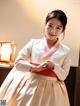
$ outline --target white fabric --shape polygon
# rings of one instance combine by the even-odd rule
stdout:
[[[30,68],[33,67],[29,62],[30,61],[33,63],[37,63],[40,64],[46,61],[46,58],[44,61],[43,56],[43,55],[46,51],[45,50],[45,45],[43,41],[45,40],[42,39],[34,39],[30,41],[20,52],[18,57],[17,57],[15,65],[18,70],[30,71]],[[60,80],[65,80],[69,72],[70,64],[71,63],[70,60],[70,49],[66,46],[62,44],[60,44],[57,50],[48,58],[47,59],[47,60],[52,61],[55,65],[55,69],[53,70],[56,74]],[[25,61],[28,60],[29,60],[29,61]]]
[[[7,106],[70,106],[69,103],[68,97],[66,89],[64,82],[64,80],[67,76],[69,72],[70,62],[69,55],[70,49],[66,46],[62,44],[61,43],[59,47],[47,60],[52,61],[55,65],[55,67],[53,71],[55,72],[58,78],[50,77],[34,74],[30,72],[30,68],[35,66],[30,64],[30,61],[34,63],[38,63],[40,64],[46,61],[46,60],[43,60],[42,57],[45,52],[45,47],[44,43],[42,39],[33,39],[20,51],[18,56],[15,62],[15,66],[14,67],[10,72],[2,85],[0,89],[0,99],[3,99],[7,101]]]
[[[5,86],[4,83],[2,87],[2,91],[0,93],[0,99],[6,100],[7,101],[7,105],[5,106],[70,106],[69,103],[68,97],[66,89],[64,82],[60,82],[57,78],[52,77],[48,77],[35,74],[31,74],[30,72],[25,73],[25,74],[20,72],[16,70],[15,72],[15,76],[13,77],[14,78],[9,80],[12,82],[8,82],[9,79],[6,80],[5,83],[7,87],[5,89],[3,86]],[[3,91],[3,93],[5,94],[1,95]],[[7,82],[9,83],[6,83]]]

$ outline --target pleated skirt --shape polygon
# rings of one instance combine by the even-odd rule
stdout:
[[[6,100],[6,106],[70,106],[67,92],[66,87],[64,83],[65,82],[61,82],[55,77],[50,77],[36,74],[29,72],[24,72],[16,70],[16,68],[13,68],[11,72],[8,75],[2,85],[0,89],[0,100]]]

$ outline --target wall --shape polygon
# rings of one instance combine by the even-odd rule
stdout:
[[[80,1],[78,0],[42,0],[44,1],[40,0],[0,0],[0,41],[11,41],[16,43],[18,51],[32,38],[42,38],[44,35],[44,24],[45,18],[48,12],[54,9],[61,9],[67,14],[68,18],[68,22],[66,31],[65,38],[63,41],[63,43],[67,44],[71,49],[71,53],[72,65],[73,65],[77,66],[78,64],[79,47],[80,41],[80,26],[79,22],[80,16]]]

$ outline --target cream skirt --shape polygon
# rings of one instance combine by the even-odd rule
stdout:
[[[64,82],[61,82],[54,77],[49,77],[36,74],[34,74],[30,72],[25,72],[19,71],[14,68],[13,68],[9,74],[8,75],[1,87],[0,90],[0,100],[6,100],[7,105],[5,106],[70,106],[69,103],[68,97],[66,89]]]

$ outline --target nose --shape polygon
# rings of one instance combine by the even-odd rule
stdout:
[[[55,28],[51,29],[51,34],[55,35],[56,34],[56,30],[54,29]]]

